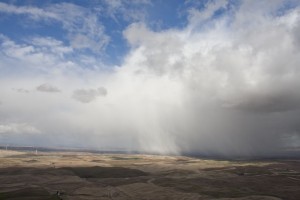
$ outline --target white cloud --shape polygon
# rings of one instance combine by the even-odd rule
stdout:
[[[288,17],[298,9],[286,11],[283,15],[274,15],[275,8],[280,8],[281,4],[272,4],[270,10],[262,12],[263,6],[256,12],[252,11],[250,19],[245,12],[247,1],[240,8],[236,7],[231,12],[207,22],[202,22],[212,17],[215,11],[224,6],[226,1],[219,5],[209,4],[205,10],[192,13],[190,24],[184,30],[170,30],[159,32],[153,32],[141,24],[133,24],[123,33],[134,48],[127,60],[127,65],[123,66],[123,71],[127,67],[134,76],[149,77],[152,86],[161,79],[157,77],[168,77],[184,88],[184,92],[176,97],[165,99],[171,104],[175,99],[184,107],[178,106],[170,112],[170,116],[180,116],[176,117],[162,117],[164,113],[158,114],[167,121],[172,121],[171,126],[160,125],[169,133],[174,131],[176,136],[174,141],[180,140],[181,150],[192,150],[202,152],[217,152],[223,154],[246,154],[277,151],[282,144],[281,135],[286,134],[286,130],[299,133],[299,126],[295,124],[298,119],[294,113],[299,113],[300,92],[295,87],[300,84],[298,77],[300,71],[294,68],[300,64],[298,47],[293,41],[298,38],[294,33],[299,22],[299,18],[293,16],[294,25]],[[242,17],[253,22],[245,24],[241,22]],[[149,96],[162,96],[157,87],[157,93],[153,93]],[[206,25],[198,27],[199,23]],[[183,145],[185,139],[187,146]]]
[[[24,42],[20,42],[18,43],[0,34],[0,67],[4,71],[14,73],[16,70],[20,76],[27,74],[37,73],[46,74],[51,74],[54,76],[58,76],[64,73],[74,74],[78,73],[82,73],[82,71],[89,71],[87,70],[83,69],[87,67],[92,68],[97,68],[94,66],[101,67],[101,61],[97,58],[87,55],[79,55],[73,56],[73,50],[71,47],[64,45],[61,41],[48,37],[35,37],[29,38]]]
[[[39,134],[40,132],[37,128],[31,125],[24,123],[11,123],[7,124],[0,124],[0,134]]]
[[[120,20],[125,20],[130,22],[135,21],[145,21],[146,17],[147,17],[147,13],[145,9],[145,6],[149,6],[151,5],[151,1],[147,0],[135,0],[131,1],[117,0],[104,0],[105,4],[107,5],[107,9],[105,11],[107,14],[109,16],[117,22]]]
[[[50,38],[33,39],[33,45],[17,43],[2,36],[0,67],[7,69],[12,66],[16,69],[21,66],[27,70],[19,77],[12,73],[0,79],[0,98],[3,103],[0,107],[0,122],[9,121],[28,121],[35,125],[45,138],[42,142],[49,144],[59,141],[64,144],[79,144],[97,148],[121,148],[163,153],[195,152],[205,154],[240,155],[256,155],[277,153],[292,145],[289,138],[298,138],[300,133],[299,118],[300,92],[298,91],[300,70],[299,8],[290,9],[276,16],[274,11],[282,6],[282,1],[271,2],[264,1],[267,7],[259,6],[261,1],[244,1],[230,8],[230,12],[214,18],[214,12],[226,4],[219,4],[215,1],[199,11],[195,10],[188,25],[181,29],[172,29],[155,32],[142,23],[131,24],[123,33],[132,48],[120,66],[102,70],[95,57],[68,58],[63,56],[72,50],[62,43]],[[62,92],[57,95],[49,95],[39,92],[32,92],[25,94],[12,91],[11,88],[35,88],[39,83],[54,83]],[[39,66],[44,65],[43,74],[33,69],[34,65]],[[86,68],[82,67],[82,63],[94,67]],[[75,99],[86,104],[77,103]],[[54,51],[58,47],[63,50]],[[105,88],[97,88],[103,84]],[[1,130],[9,130],[3,126]]]
[[[61,21],[65,30],[69,32],[69,39],[72,47],[82,49],[80,48],[86,49],[90,49],[96,52],[101,52],[105,48],[109,41],[109,36],[104,33],[104,27],[101,23],[98,18],[99,16],[95,13],[90,12],[88,9],[72,4],[64,3],[60,3],[62,4],[57,4],[50,7],[49,8],[50,11],[59,15]]]
[[[207,20],[211,19],[217,11],[221,9],[225,9],[228,3],[228,1],[226,0],[220,0],[218,1],[209,1],[205,4],[203,9],[202,10],[194,9],[196,8],[191,8],[189,11],[189,23],[194,25],[197,24],[201,24]]]
[[[100,22],[97,14],[90,11],[86,8],[81,7],[73,4],[67,3],[62,3],[49,5],[48,7],[42,8],[27,6],[16,6],[4,3],[0,3],[0,12],[11,14],[22,15],[28,16],[30,19],[38,21],[44,20],[48,22],[52,22],[53,21],[61,23],[63,28],[68,34],[68,38],[70,43],[73,48],[78,49],[90,49],[95,52],[99,53],[104,49],[109,42],[109,36],[105,34],[104,27]]]
[[[37,48],[38,48],[38,51],[42,51],[52,53],[61,57],[62,57],[66,54],[74,52],[72,51],[74,50],[70,47],[63,44],[63,42],[50,37],[35,37],[28,40],[29,45],[30,44],[31,44]]]
[[[24,6],[20,7],[9,4],[8,4],[1,2],[0,3],[0,11],[2,12],[14,14],[21,14],[28,15],[31,17],[36,20],[43,19],[47,19],[47,18],[52,19],[56,19],[60,18],[54,13],[48,12],[46,10],[34,7],[26,6]]]

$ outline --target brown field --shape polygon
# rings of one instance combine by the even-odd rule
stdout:
[[[268,200],[300,200],[300,161],[296,160],[272,161],[223,161],[193,158],[181,156],[138,155],[118,154],[102,154],[67,152],[44,152],[36,154],[28,152],[0,150],[0,200],[8,199],[13,200],[25,199],[32,200],[46,200],[65,199],[100,200],[104,199],[125,200],[133,199],[150,200],[169,200],[183,199],[188,200],[205,199]]]

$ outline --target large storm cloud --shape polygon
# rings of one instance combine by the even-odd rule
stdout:
[[[56,47],[47,44],[18,44],[2,35],[0,70],[8,71],[5,77],[1,75],[0,84],[1,98],[0,116],[2,139],[9,142],[21,134],[2,134],[10,124],[19,123],[28,125],[33,130],[39,130],[39,134],[29,134],[38,145],[60,145],[88,147],[100,149],[119,149],[131,151],[135,150],[158,153],[196,153],[208,155],[223,155],[228,156],[245,155],[249,156],[266,155],[278,155],[290,148],[299,148],[300,144],[300,67],[300,7],[291,0],[288,5],[283,1],[244,1],[234,4],[224,1],[208,2],[202,9],[190,9],[186,27],[155,31],[143,22],[132,23],[124,30],[123,35],[130,46],[130,50],[120,65],[103,67],[100,63],[98,68],[83,68],[88,62],[96,66],[98,61],[94,58],[90,58],[89,62],[70,60],[61,56],[61,51],[54,53],[50,48],[69,49],[56,41]],[[37,86],[50,92],[13,93],[12,88],[23,88],[29,90]],[[27,69],[18,76],[7,70],[13,63],[16,69],[25,64]],[[14,57],[18,56],[18,61],[9,54],[14,50]],[[42,65],[38,71],[35,66]],[[44,63],[43,56],[49,61]],[[50,85],[42,85],[45,81]],[[27,138],[23,141],[33,141]],[[77,101],[85,103],[79,105]],[[40,46],[46,45],[47,49]]]

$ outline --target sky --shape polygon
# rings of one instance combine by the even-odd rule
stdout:
[[[0,0],[0,144],[57,147],[89,148],[99,150],[107,150],[138,151],[163,154],[189,154],[231,156],[257,156],[280,155],[290,150],[300,149],[300,0],[294,0],[161,0],[93,0],[89,1],[27,0]]]

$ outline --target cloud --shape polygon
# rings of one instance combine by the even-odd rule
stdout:
[[[299,127],[295,122],[300,119],[294,114],[299,112],[299,102],[300,94],[296,88],[300,83],[298,79],[299,71],[295,67],[299,65],[298,52],[299,47],[293,42],[299,37],[294,35],[299,19],[299,9],[286,10],[284,14],[274,16],[275,9],[281,9],[282,3],[274,3],[265,10],[264,6],[260,7],[258,1],[245,1],[235,7],[231,8],[217,17],[213,17],[220,8],[224,8],[227,2],[217,5],[213,2],[200,11],[196,10],[191,14],[189,24],[184,30],[167,30],[156,33],[143,24],[133,24],[123,33],[133,48],[125,66],[123,66],[122,73],[131,73],[135,80],[141,78],[140,83],[145,85],[144,81],[149,81],[153,87],[158,81],[166,79],[170,90],[173,80],[178,86],[173,95],[164,97],[158,86],[150,96],[159,96],[171,105],[179,101],[178,105],[167,114],[162,112],[157,113],[161,118],[157,121],[166,133],[161,133],[163,135],[172,133],[175,145],[182,151],[187,151],[228,155],[239,154],[257,155],[262,153],[271,154],[285,146],[282,138],[293,133],[299,134]],[[245,4],[249,3],[258,10],[249,13]],[[155,100],[157,107],[167,109],[167,105],[159,106]],[[146,85],[144,90],[149,91]]]
[[[109,41],[109,36],[105,34],[104,27],[100,22],[96,13],[91,13],[88,9],[72,4],[64,3],[56,4],[49,8],[50,11],[59,15],[61,21],[65,30],[69,31],[69,37],[72,47],[80,49],[90,49],[96,52],[100,52],[105,48]]]
[[[221,0],[217,1],[209,1],[205,4],[203,9],[201,10],[199,10],[195,8],[191,8],[189,11],[189,20],[190,24],[199,24],[205,22],[205,21],[210,19],[214,16],[216,12],[221,10],[223,9],[224,11],[228,3],[228,1],[226,0]]]
[[[38,129],[31,125],[24,123],[11,123],[7,124],[0,124],[0,134],[38,134],[41,132]]]
[[[59,56],[62,57],[66,54],[72,53],[73,51],[73,49],[71,47],[67,46],[64,45],[63,42],[50,37],[34,37],[30,39],[29,38],[28,43],[32,45],[40,51],[48,52]]]
[[[147,0],[136,0],[132,1],[112,0],[105,0],[104,2],[107,8],[104,10],[107,14],[109,16],[113,19],[118,22],[122,20],[129,21],[127,22],[139,21],[143,21],[147,18],[147,13],[145,7],[149,6],[151,5],[151,1]]]
[[[300,107],[299,99],[300,101],[300,95],[298,91],[293,86],[289,85],[284,88],[277,88],[275,89],[270,86],[270,88],[262,88],[258,90],[250,91],[246,92],[245,94],[238,97],[232,99],[224,105],[233,108],[242,110],[248,112],[272,113],[273,112],[285,112],[289,111],[298,110]],[[294,83],[297,84],[299,83]]]
[[[20,93],[29,93],[30,91],[26,89],[20,88],[12,88],[12,90],[13,90]]]
[[[29,69],[48,73],[52,70],[56,74],[63,68],[73,67],[74,65],[71,61],[65,60],[65,56],[69,54],[72,50],[68,47],[64,46],[60,41],[52,39],[48,37],[44,38],[39,37],[30,39],[28,43],[17,43],[6,36],[0,35],[0,44],[1,48],[0,53],[1,60],[0,62],[0,66],[3,71],[8,72],[14,73],[16,70],[21,75],[27,72]],[[13,70],[8,70],[12,68],[14,65]]]
[[[128,43],[130,50],[118,67],[102,65],[97,56],[77,54],[73,57],[68,54],[74,52],[74,45],[69,47],[55,38],[31,38],[24,43],[1,36],[0,83],[0,100],[6,103],[0,106],[0,120],[3,130],[8,130],[6,121],[18,123],[25,121],[35,126],[41,133],[40,144],[55,144],[59,141],[61,145],[93,147],[100,150],[107,149],[137,150],[155,153],[191,153],[205,155],[241,156],[282,155],[286,149],[299,147],[300,93],[297,89],[300,84],[300,55],[299,34],[300,14],[299,5],[287,8],[284,1],[245,1],[236,4],[226,1],[210,1],[199,9],[195,8],[190,13],[185,27],[154,31],[144,23],[132,23],[124,30],[123,34]],[[65,91],[59,95],[43,95],[32,92],[25,95],[12,91],[11,88],[34,88],[41,83],[54,82],[56,87],[46,84],[45,88],[54,88]],[[69,31],[69,36],[84,35],[83,21],[79,21],[80,25]],[[64,27],[73,26],[74,21],[67,19],[74,14],[68,14]],[[73,12],[77,12],[77,6],[63,5]],[[61,8],[54,8],[46,11],[54,13]],[[93,24],[85,30],[93,29]],[[105,84],[105,88],[97,87]],[[77,103],[74,99],[78,101],[86,104]]]
[[[107,95],[107,91],[104,87],[100,87],[96,89],[78,89],[74,91],[72,96],[74,99],[83,103],[88,103],[96,99],[97,97],[101,96],[105,96]]]
[[[104,27],[98,19],[98,15],[83,7],[74,4],[68,3],[51,4],[48,6],[43,8],[27,6],[17,6],[9,4],[4,3],[0,3],[0,12],[10,14],[19,15],[23,15],[28,18],[35,21],[45,21],[49,23],[53,22],[57,22],[61,23],[62,27],[67,33],[70,44],[73,48],[78,49],[89,49],[97,53],[102,52],[106,47],[109,42],[109,36],[105,34]]]
[[[43,84],[36,87],[36,89],[37,91],[46,92],[54,93],[59,92],[61,91],[56,87],[46,83]]]
[[[24,6],[20,7],[9,4],[8,4],[1,2],[0,3],[0,11],[6,13],[15,14],[19,14],[28,15],[34,19],[36,20],[41,19],[49,18],[56,19],[59,17],[53,13],[47,11],[39,8],[27,6]]]

